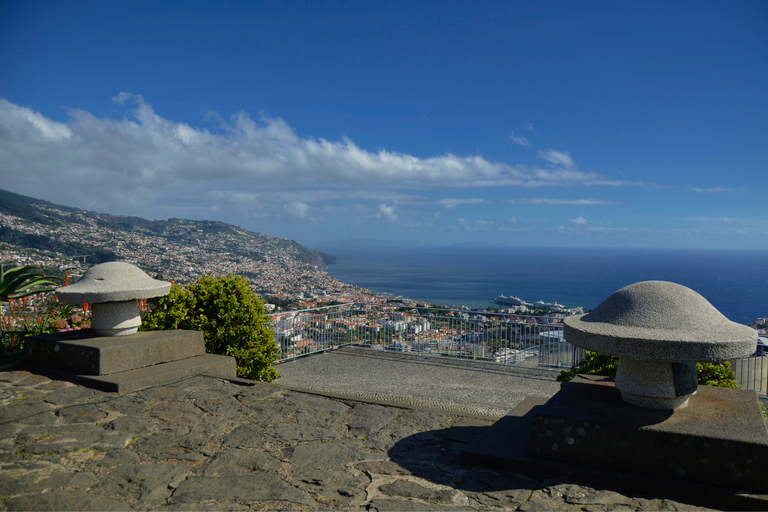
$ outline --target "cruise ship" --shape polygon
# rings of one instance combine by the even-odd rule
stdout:
[[[497,304],[509,306],[521,306],[525,305],[526,306],[531,305],[516,296],[512,296],[508,297],[502,294],[496,297],[495,301]]]

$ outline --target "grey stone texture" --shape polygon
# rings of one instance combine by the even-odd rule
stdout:
[[[202,332],[187,330],[171,330],[136,333],[130,336],[99,336],[93,329],[32,336],[26,341],[24,357],[27,362],[58,370],[62,377],[89,386],[107,391],[124,392],[144,387],[159,385],[202,373],[208,373],[226,378],[236,378],[236,363],[234,357],[205,353],[204,339]]]
[[[251,385],[205,376],[197,376],[124,394],[94,391],[13,368],[0,369],[0,510],[491,510],[701,510],[696,506],[655,496],[639,496],[562,481],[535,480],[506,472],[462,466],[459,462],[461,447],[491,425],[494,418],[382,404],[296,392],[275,384],[255,383]]]
[[[619,388],[623,401],[640,407],[670,410],[685,407],[698,386],[694,370],[692,392],[678,395],[676,380],[674,374],[674,363],[621,358],[618,365],[615,380],[617,390]]]
[[[565,337],[569,343],[603,354],[642,360],[673,362],[716,362],[746,357],[755,352],[757,341],[757,332],[749,327],[731,322],[698,293],[682,285],[664,281],[644,281],[627,286],[615,292],[592,311],[586,314],[565,318]]]
[[[611,295],[590,313],[566,318],[564,322],[564,338],[573,345],[602,354],[619,357],[616,384],[626,402],[640,407],[671,410],[684,407],[697,388],[693,374],[680,367],[680,363],[717,362],[749,356],[755,351],[758,332],[749,327],[731,322],[698,293],[682,285],[664,281],[643,281],[624,287]]]
[[[768,432],[754,391],[703,386],[692,398],[689,406],[675,411],[648,410],[623,403],[613,385],[604,379],[580,377],[576,379],[534,413],[531,431],[529,455],[589,466],[597,466],[659,477],[669,480],[710,484],[768,494],[768,483],[765,479],[766,472],[759,461],[768,459]]]
[[[578,376],[554,396],[547,401],[531,397],[509,414],[484,431],[461,450],[464,463],[524,474],[537,479],[557,477],[576,480],[629,494],[661,494],[712,506],[740,510],[748,509],[763,510],[768,507],[768,484],[762,460],[768,460],[768,432],[755,391],[703,386],[691,399],[690,407],[674,410],[645,409],[624,403],[610,379],[596,376]]]
[[[201,332],[188,330],[168,330],[164,331],[141,332],[128,337],[117,337],[87,336],[87,331],[73,331],[35,336],[28,339],[25,344],[26,359],[30,362],[73,371],[80,374],[93,375],[105,375],[152,366],[158,364],[205,354],[204,338]]]
[[[281,364],[276,367],[281,376],[275,383],[298,390],[306,389],[346,398],[416,407],[425,410],[471,414],[497,418],[502,417],[529,396],[550,397],[561,388],[555,378],[558,373],[535,367],[505,366],[490,362],[461,360],[436,356],[425,356],[352,348],[344,348],[313,357],[299,359],[289,364]]]
[[[153,279],[134,265],[123,262],[109,262],[93,266],[87,270],[81,279],[72,285],[58,288],[56,292],[60,300],[71,303],[88,302],[92,304],[92,315],[91,326],[99,336],[125,336],[135,334],[141,322],[137,300],[163,296],[170,292],[171,283]]]
[[[123,262],[108,262],[92,266],[86,271],[80,280],[69,286],[57,288],[56,293],[60,300],[70,303],[78,303],[87,302],[92,303],[117,302],[158,297],[168,294],[171,287],[171,283],[154,279],[134,265]]]
[[[140,311],[136,300],[127,300],[129,301],[107,302],[102,302],[94,303],[91,309],[91,328],[100,336],[128,336],[136,333],[141,323]]]

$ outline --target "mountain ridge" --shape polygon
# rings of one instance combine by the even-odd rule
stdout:
[[[40,252],[57,261],[70,261],[74,258],[90,259],[88,264],[121,259],[134,262],[146,270],[182,280],[191,280],[205,273],[224,273],[229,268],[238,270],[247,277],[258,278],[266,264],[288,267],[314,267],[318,270],[336,262],[334,256],[306,247],[293,240],[269,236],[219,221],[203,221],[173,218],[162,220],[150,220],[137,217],[106,214],[65,206],[0,189],[0,241],[5,245]],[[196,266],[205,267],[209,262],[210,272]]]

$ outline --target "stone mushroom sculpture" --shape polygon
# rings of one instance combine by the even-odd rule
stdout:
[[[588,314],[565,318],[564,335],[569,343],[601,354],[615,356],[619,359],[615,381],[615,385],[625,402],[641,407],[670,410],[684,407],[698,387],[695,362],[718,362],[751,355],[756,350],[757,332],[752,328],[731,322],[698,293],[682,285],[663,281],[644,281],[619,289]]]
[[[141,322],[140,313],[137,300],[163,296],[169,293],[172,283],[153,279],[133,264],[122,262],[110,262],[92,266],[78,282],[70,286],[57,288],[56,292],[60,300],[70,303],[90,302],[92,314],[91,326],[99,336],[122,336],[136,333]]]

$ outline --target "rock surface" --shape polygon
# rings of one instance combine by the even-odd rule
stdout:
[[[8,367],[0,373],[0,510],[276,510],[591,510],[706,510],[695,506],[650,496],[632,496],[561,481],[535,481],[509,473],[460,466],[459,449],[495,421],[491,418],[380,405],[291,391],[272,384],[242,385],[201,375],[171,384],[120,395],[94,391]]]

